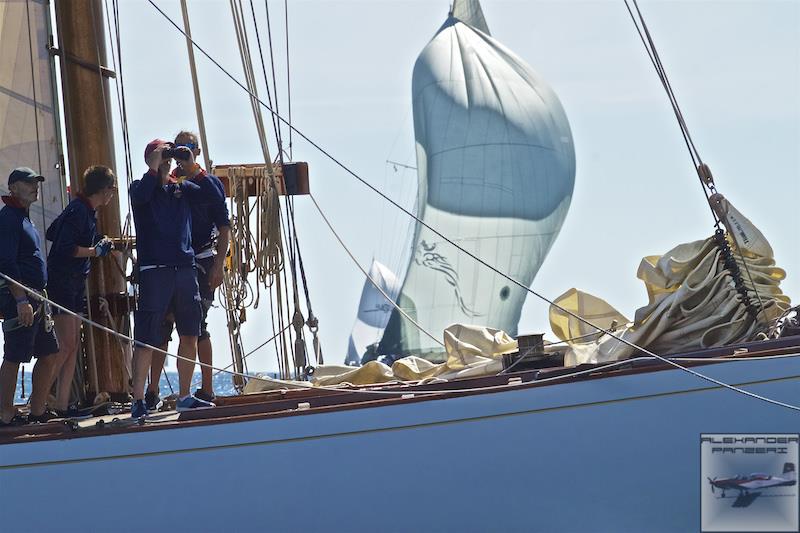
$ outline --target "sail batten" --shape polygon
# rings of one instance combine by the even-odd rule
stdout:
[[[65,204],[66,192],[63,185],[60,163],[60,140],[55,103],[56,92],[53,79],[53,60],[47,48],[49,37],[49,5],[43,2],[0,2],[0,190],[6,191],[5,179],[14,168],[24,166],[31,167],[46,177],[40,192],[40,201],[31,205],[31,218],[42,235],[42,242],[47,245],[43,235],[50,222],[58,215]]]

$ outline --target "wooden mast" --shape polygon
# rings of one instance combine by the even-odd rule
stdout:
[[[116,174],[111,107],[111,90],[107,79],[116,75],[106,68],[106,46],[102,0],[56,0],[55,5],[61,61],[61,69],[69,166],[70,187],[73,195],[82,190],[81,177],[87,167],[98,164],[113,168]],[[127,395],[128,385],[125,348],[117,339],[95,328],[85,327],[84,332],[84,344],[89,383],[88,400],[103,391],[116,395]],[[104,297],[109,302],[109,310],[115,322],[111,327],[127,328],[126,283],[123,271],[113,262],[119,260],[116,253],[112,259],[94,260],[89,280],[89,301],[90,315],[93,320],[108,325],[107,315],[98,308],[99,297]],[[118,238],[121,233],[119,204],[114,201],[97,211],[98,233]]]

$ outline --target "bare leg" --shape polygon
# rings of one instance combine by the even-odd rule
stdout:
[[[52,384],[52,379],[56,362],[52,354],[37,359],[32,376],[32,390],[30,399],[31,405],[31,415],[38,416],[44,412],[46,403]]]
[[[206,337],[198,341],[198,355],[199,361],[205,365],[212,365],[212,345],[209,337]],[[212,370],[209,366],[201,366],[202,383],[201,387],[206,392],[213,395]]]
[[[197,336],[185,336],[181,335],[179,344],[178,355],[189,360],[179,359],[177,364],[179,376],[179,396],[184,397],[190,394],[190,388],[197,357]]]
[[[134,400],[144,400],[144,391],[146,378],[151,365],[152,353],[152,349],[136,346],[134,350],[133,359],[133,394]]]
[[[150,382],[147,390],[158,393],[160,390],[160,379],[166,357],[164,353],[156,351],[153,351],[150,369]],[[167,351],[168,343],[166,343],[159,347],[162,351]]]
[[[0,366],[0,417],[4,423],[8,423],[13,417],[15,413],[13,405],[14,397],[16,386],[16,381],[19,368],[19,363],[12,362],[4,360]]]
[[[68,408],[72,382],[74,374],[78,334],[80,327],[80,322],[79,318],[62,314],[53,316],[56,334],[59,342],[59,352],[51,356],[53,360],[53,370],[48,387],[48,391],[52,388],[52,384],[57,381],[56,409],[64,410]]]

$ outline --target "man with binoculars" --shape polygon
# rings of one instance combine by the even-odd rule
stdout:
[[[159,346],[163,343],[163,322],[168,309],[172,309],[179,338],[178,359],[179,386],[178,411],[214,407],[213,403],[196,398],[190,390],[197,354],[197,344],[202,318],[202,306],[195,267],[195,253],[192,247],[192,205],[224,202],[223,192],[205,174],[195,160],[191,149],[156,139],[147,144],[144,155],[149,170],[142,178],[131,183],[130,194],[137,237],[139,296],[137,309],[135,313],[134,337],[137,342],[133,358],[133,404],[130,417],[140,419],[148,414],[145,398],[145,383],[152,359],[152,348],[142,345]],[[188,179],[176,180],[169,175],[173,157]]]

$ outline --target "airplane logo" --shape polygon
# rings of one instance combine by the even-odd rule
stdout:
[[[740,498],[744,496],[749,496],[751,491],[784,486],[793,486],[797,484],[795,467],[794,463],[784,463],[783,472],[781,476],[759,473],[755,473],[748,475],[738,475],[732,478],[714,479],[708,478],[713,494],[717,488],[722,490],[721,498],[725,498],[725,490],[738,490]]]

